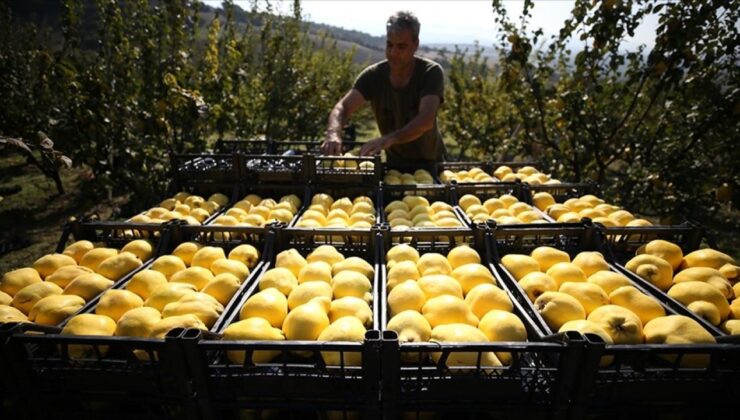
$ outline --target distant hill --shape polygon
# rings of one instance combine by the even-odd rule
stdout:
[[[359,31],[320,23],[306,22],[309,34],[316,39],[324,32],[330,34],[337,42],[337,46],[343,51],[355,50],[354,63],[361,64],[375,62],[385,58],[385,36],[375,36]],[[55,35],[53,41],[61,39],[60,26],[60,3],[56,0],[27,0],[10,2],[10,8],[15,18],[36,23],[38,25],[50,28]],[[97,45],[95,41],[97,22],[96,9],[92,0],[84,0],[83,5],[83,13],[82,26],[83,30],[82,43],[83,48],[93,48]],[[438,61],[444,66],[448,65],[441,55],[441,51],[446,50],[449,59],[455,50],[456,44],[422,44],[419,50],[419,55]],[[261,26],[261,18],[247,10],[235,5],[234,10],[234,18],[238,25],[243,28],[247,25]],[[201,5],[199,25],[205,30],[215,15],[223,11],[206,5]],[[473,44],[456,45],[462,50],[471,51],[475,48]],[[490,47],[484,54],[492,63],[493,53]]]

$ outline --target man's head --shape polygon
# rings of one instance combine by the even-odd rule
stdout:
[[[420,23],[413,13],[405,11],[399,11],[389,17],[386,25],[387,31],[386,57],[391,67],[404,67],[410,65],[414,55],[419,45],[419,39]]]

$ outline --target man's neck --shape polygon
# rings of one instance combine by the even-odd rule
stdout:
[[[410,65],[402,68],[393,69],[392,67],[390,70],[390,81],[392,86],[396,88],[402,88],[406,86],[409,82],[414,71],[415,67],[416,59],[412,60]]]

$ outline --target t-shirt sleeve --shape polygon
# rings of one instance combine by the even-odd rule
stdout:
[[[429,95],[437,95],[440,99],[440,103],[444,103],[444,74],[440,65],[433,65],[426,70],[420,96],[423,97]]]
[[[372,92],[375,88],[374,87],[375,71],[373,71],[375,67],[371,66],[364,69],[356,79],[352,88],[360,92],[365,100],[368,101],[371,99]]]

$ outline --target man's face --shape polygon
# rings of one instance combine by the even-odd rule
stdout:
[[[387,32],[386,57],[391,68],[405,68],[411,64],[415,53],[418,47],[418,39],[415,40],[412,31],[407,29],[393,29]]]

